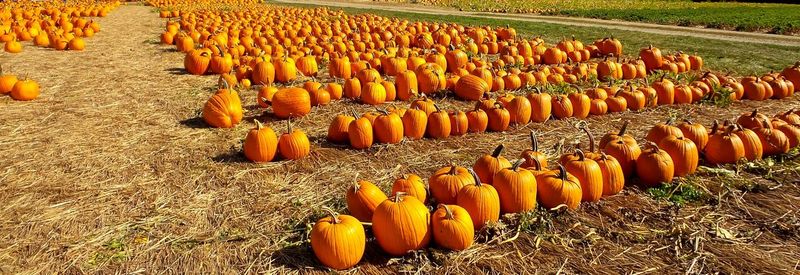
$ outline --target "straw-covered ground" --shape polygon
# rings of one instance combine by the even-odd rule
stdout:
[[[0,56],[4,69],[36,79],[43,87],[41,98],[31,102],[15,102],[5,96],[0,102],[0,273],[134,273],[328,272],[316,262],[306,238],[310,223],[322,216],[322,205],[344,211],[344,188],[357,177],[372,181],[388,193],[391,182],[402,173],[412,172],[427,178],[436,169],[451,162],[470,167],[476,158],[502,142],[509,148],[505,154],[512,159],[528,146],[527,133],[535,128],[548,149],[561,138],[586,140],[573,128],[574,120],[532,124],[505,132],[409,142],[362,151],[343,148],[323,141],[330,120],[346,109],[368,110],[362,105],[338,101],[294,122],[312,138],[313,153],[308,159],[259,165],[250,163],[240,155],[240,144],[253,119],[261,119],[280,132],[286,126],[256,108],[254,91],[241,92],[247,111],[245,122],[233,129],[210,129],[199,117],[201,107],[212,91],[216,78],[185,75],[182,69],[183,55],[156,43],[164,22],[146,6],[123,6],[101,21],[103,31],[89,41],[85,52],[61,52],[29,47],[21,54]],[[800,175],[797,152],[779,160],[722,169],[709,169],[667,187],[646,191],[634,186],[598,203],[585,204],[576,212],[543,211],[506,219],[503,225],[479,234],[480,242],[468,251],[456,253],[434,249],[391,260],[372,242],[356,273],[414,272],[579,273],[797,273],[800,253]],[[622,119],[633,121],[632,134],[642,138],[649,127],[671,115],[709,124],[712,119],[728,119],[756,107],[768,115],[800,105],[798,97],[786,100],[736,103],[726,108],[704,105],[668,107],[588,119],[596,136],[618,127]],[[442,106],[466,108],[466,104],[445,98]]]

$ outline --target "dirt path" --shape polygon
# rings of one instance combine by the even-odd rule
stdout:
[[[309,4],[368,9],[375,9],[417,13],[473,17],[481,18],[511,20],[576,26],[605,28],[667,35],[686,36],[730,41],[789,46],[800,46],[800,37],[759,33],[730,31],[713,29],[664,25],[614,20],[607,20],[587,18],[519,14],[459,11],[455,9],[420,5],[385,3],[374,3],[370,1],[313,0],[276,0],[276,2]]]

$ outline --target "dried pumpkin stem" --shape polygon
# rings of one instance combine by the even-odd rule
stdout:
[[[396,204],[397,203],[401,202],[402,198],[408,194],[405,192],[396,192],[393,200]]]
[[[491,155],[494,158],[498,158],[501,154],[505,147],[504,144],[499,144],[494,150]]]
[[[475,171],[471,168],[468,168],[469,173],[471,174],[475,182],[476,186],[482,186],[482,184],[479,177]]]
[[[519,159],[515,162],[511,168],[512,170],[516,172],[522,163],[524,163],[524,159],[522,158],[520,159]]]
[[[530,131],[531,147],[532,151],[537,152],[538,152],[538,141],[536,136],[536,132],[533,130]]]
[[[454,218],[454,216],[452,212],[449,207],[445,204],[439,204],[438,208],[444,208],[446,214],[445,218],[451,220],[455,219]]]
[[[337,224],[341,222],[339,218],[339,214],[332,209],[332,208],[325,206],[321,208],[323,209],[322,210],[328,213],[333,219],[333,224]]]
[[[630,122],[626,120],[623,124],[619,131],[618,136],[622,136],[625,135],[628,126]]]

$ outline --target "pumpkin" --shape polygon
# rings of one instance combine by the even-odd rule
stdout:
[[[644,93],[640,90],[635,89],[633,85],[629,85],[628,87],[622,90],[619,94],[621,96],[625,99],[627,108],[632,111],[638,111],[644,109],[647,102],[647,98]]]
[[[395,180],[392,187],[392,195],[396,195],[398,192],[403,192],[410,196],[414,196],[416,198],[421,202],[426,202],[427,196],[427,189],[422,179],[418,176],[414,174],[404,174],[403,176]]]
[[[531,121],[540,123],[548,120],[551,114],[552,110],[551,96],[546,93],[541,93],[538,87],[535,87],[532,93],[531,93],[526,96],[530,103],[532,112],[531,113]]]
[[[386,100],[386,90],[384,86],[377,82],[361,82],[365,84],[364,85],[361,92],[360,97],[362,102],[366,104],[373,105],[378,105],[383,104]]]
[[[530,101],[526,98],[522,96],[515,96],[506,106],[510,115],[510,123],[521,125],[524,125],[530,122],[531,115],[532,111]]]
[[[572,116],[578,118],[587,118],[591,110],[591,99],[578,87],[579,92],[574,92],[569,94],[568,98],[573,109]]]
[[[460,111],[453,112],[449,112],[449,119],[451,126],[451,130],[450,134],[454,136],[458,136],[465,135],[469,128],[469,120],[467,116],[464,112]]]
[[[763,155],[763,146],[757,134],[753,131],[749,129],[743,127],[737,124],[733,129],[733,134],[737,136],[741,141],[743,146],[744,152],[744,158],[750,161],[761,159]]]
[[[492,154],[483,156],[477,159],[473,167],[473,169],[478,176],[481,182],[492,185],[494,175],[499,171],[505,168],[511,167],[510,163],[505,157],[501,156],[501,154],[505,147],[502,143],[493,150]]]
[[[334,143],[344,143],[349,141],[349,136],[348,132],[349,126],[355,119],[355,117],[344,114],[338,114],[331,123],[328,129],[327,139]]]
[[[329,94],[331,99],[336,100],[341,99],[343,96],[343,88],[340,84],[336,83],[329,83],[325,86],[324,90],[326,90]]]
[[[672,125],[673,121],[673,118],[669,118],[665,123],[660,123],[656,125],[649,130],[647,134],[646,139],[651,142],[657,143],[669,136],[683,137],[683,133],[679,128]]]
[[[469,213],[463,208],[457,205],[453,205],[439,204],[436,211],[431,216],[432,220],[431,222],[434,240],[436,244],[444,248],[456,251],[464,250],[470,247],[474,241],[474,225]]]
[[[751,129],[759,128],[763,127],[762,122],[769,119],[766,115],[759,113],[757,109],[756,109],[749,113],[744,113],[739,116],[736,123],[746,128]]]
[[[12,90],[18,79],[15,75],[4,74],[1,65],[0,67],[0,95],[9,94]]]
[[[300,130],[293,130],[291,120],[287,120],[287,132],[281,135],[278,141],[278,146],[281,154],[285,159],[293,160],[303,158],[310,154],[310,143],[306,134]]]
[[[403,125],[404,135],[405,136],[411,139],[422,139],[427,129],[428,116],[423,110],[412,108],[407,110],[402,118]]]
[[[641,49],[639,56],[645,64],[647,70],[650,71],[654,70],[659,69],[664,65],[664,60],[661,51],[657,48],[656,48],[651,45],[649,47]]]
[[[408,100],[417,95],[416,91],[420,90],[419,89],[416,74],[412,71],[406,71],[397,75],[395,79],[397,98],[404,101]]]
[[[350,79],[352,75],[350,59],[346,57],[341,58],[333,58],[328,65],[329,73],[330,77],[335,78]]]
[[[599,143],[600,148],[607,154],[618,160],[625,175],[628,179],[634,175],[636,160],[641,155],[641,150],[636,141],[633,137],[626,133],[629,122],[625,121],[620,129],[619,133],[609,133],[602,137]]]
[[[197,49],[198,50],[193,50],[187,53],[184,60],[184,67],[190,74],[197,75],[203,75],[208,69],[211,58],[209,52],[205,50]]]
[[[376,186],[371,182],[360,180],[362,181],[357,181],[348,187],[346,195],[346,202],[348,210],[354,217],[361,221],[370,221],[373,219],[373,215],[376,209],[380,204],[388,199],[386,195]]]
[[[683,136],[694,142],[699,151],[703,151],[702,150],[708,142],[709,134],[708,130],[701,124],[694,123],[686,118],[682,123],[677,126],[682,132]]]
[[[772,125],[765,119],[762,124],[763,127],[759,128],[753,130],[758,136],[760,140],[763,147],[763,156],[769,156],[783,154],[788,152],[790,148],[790,143],[788,137],[782,132],[780,130],[774,129]]]
[[[81,51],[85,49],[85,44],[84,40],[79,37],[75,37],[69,41],[67,46],[69,50]]]
[[[581,185],[582,195],[582,201],[597,201],[602,197],[603,191],[603,175],[599,165],[594,160],[587,158],[582,150],[578,149],[572,154],[562,158],[561,164],[567,169],[567,172],[575,176]]]
[[[278,140],[276,134],[271,128],[267,127],[257,120],[254,120],[256,127],[250,130],[246,136],[243,145],[243,150],[245,157],[251,161],[258,163],[269,162],[274,158],[278,148]]]
[[[470,169],[469,172],[473,176],[474,184],[465,184],[459,191],[456,200],[456,204],[464,208],[469,214],[472,219],[473,227],[477,230],[481,230],[487,223],[499,221],[500,205],[499,196],[495,188],[491,185],[482,183],[480,179],[474,170]]]
[[[297,77],[297,68],[294,59],[284,55],[283,58],[279,58],[275,60],[273,65],[275,69],[275,81],[282,83],[288,83],[295,80]]]
[[[461,77],[460,77],[455,87],[455,92],[456,96],[460,98],[465,100],[476,101],[482,98],[484,94],[490,91],[489,85],[485,81],[479,77],[474,75],[466,75]]]
[[[548,209],[552,209],[565,204],[568,208],[573,210],[578,208],[581,202],[582,194],[581,185],[576,177],[568,173],[564,167],[559,164],[558,170],[540,174],[536,179],[537,184],[538,198],[542,205]]]
[[[438,105],[434,105],[436,111],[432,113],[428,116],[428,120],[426,128],[426,134],[430,137],[436,139],[440,139],[449,137],[451,130],[451,125],[448,113],[445,111],[439,109]]]
[[[775,117],[784,121],[790,124],[796,125],[800,125],[800,115],[796,114],[794,109],[791,109],[783,113],[777,114]],[[0,78],[0,86],[2,86],[2,78]],[[0,93],[2,93],[2,90],[0,90]],[[0,73],[2,73],[1,70]]]
[[[437,92],[441,90],[445,89],[446,84],[446,80],[443,69],[441,66],[434,63],[426,63],[415,69],[415,73],[417,77],[419,89],[419,92],[426,94]]]
[[[376,140],[381,143],[394,144],[398,143],[402,140],[404,131],[402,119],[397,114],[388,112],[383,109],[380,114],[375,120],[373,127]]]
[[[384,87],[386,96],[384,101],[395,101],[397,96],[396,87],[394,83],[387,80],[385,80],[380,84]]]
[[[416,108],[422,110],[426,113],[426,116],[430,116],[429,115],[437,110],[434,102],[425,95],[423,94],[412,102],[410,106],[410,108]]]
[[[488,128],[490,131],[501,132],[507,130],[510,123],[510,112],[500,103],[495,103],[493,107],[487,111],[488,123]]]
[[[456,199],[459,191],[464,185],[470,184],[474,184],[474,180],[467,169],[463,167],[459,167],[454,164],[438,169],[429,179],[429,187],[431,194],[436,200],[439,203],[451,204],[456,203]]]
[[[296,65],[297,72],[304,76],[311,77],[316,77],[318,73],[319,69],[316,59],[312,56],[305,56],[298,59]]]
[[[277,91],[274,95],[271,103],[275,116],[282,119],[306,116],[311,110],[311,100],[309,92],[302,88],[285,88]]]
[[[580,128],[587,134],[589,141],[589,151],[585,153],[585,157],[595,161],[600,168],[602,179],[602,197],[614,195],[620,192],[624,186],[625,182],[625,176],[621,165],[617,159],[602,152],[598,153],[595,152],[595,140],[593,135],[589,129],[585,124],[582,124]],[[574,158],[568,158],[568,160],[574,160]],[[585,185],[582,181],[581,185]]]
[[[373,143],[373,129],[372,124],[367,117],[362,117],[352,121],[348,126],[348,137],[351,147],[358,149],[365,149],[371,147]]]
[[[356,78],[350,78],[352,79],[347,79],[344,81],[343,88],[343,96],[347,98],[360,98],[361,96],[362,89],[362,85],[360,81]]]
[[[647,147],[643,150],[641,155],[637,158],[636,163],[637,174],[639,175],[640,181],[645,187],[655,187],[662,183],[666,183],[671,182],[675,173],[675,169],[673,161],[669,154],[663,150],[660,149],[655,143],[649,142]]]
[[[410,251],[422,249],[428,246],[431,237],[430,226],[430,214],[424,204],[412,196],[406,196],[403,192],[399,192],[391,199],[384,200],[375,210],[372,221],[373,225],[372,228],[377,242],[382,249],[389,254],[395,256],[402,256]]]
[[[786,79],[793,83],[794,87],[799,88],[800,88],[800,61],[798,61],[792,66],[790,66],[784,69],[781,73]]]
[[[657,105],[666,105],[673,104],[675,99],[675,86],[673,82],[669,80],[664,78],[667,74],[663,74],[660,80],[652,83],[652,88],[656,90],[657,96]]]
[[[531,130],[530,132],[531,148],[525,150],[521,153],[521,157],[526,161],[520,166],[524,168],[528,168],[535,167],[536,162],[543,167],[547,167],[548,161],[547,155],[539,151],[538,142],[535,131]]]
[[[571,102],[566,95],[554,95],[551,100],[552,106],[552,113],[555,118],[562,119],[567,118],[573,116],[573,107]]]
[[[327,208],[325,210],[331,215],[318,220],[311,229],[310,238],[311,246],[317,259],[324,265],[333,269],[342,270],[350,268],[356,265],[362,258],[365,250],[366,242],[366,237],[364,228],[360,221],[353,216],[345,215],[341,215]]]
[[[494,175],[493,184],[497,191],[500,199],[500,208],[502,213],[519,213],[533,210],[536,206],[536,201],[537,183],[534,174],[524,168],[519,167],[525,161],[521,159],[515,162],[511,167],[503,168]]]
[[[699,161],[699,152],[697,147],[694,142],[687,138],[671,135],[661,140],[658,145],[661,149],[668,153],[672,160],[674,165],[674,176],[681,177],[694,173],[697,169]]]
[[[219,49],[218,54],[213,54],[211,60],[209,64],[209,68],[212,73],[217,74],[230,73],[233,68],[233,59],[230,55],[226,55],[225,52]]]
[[[268,86],[274,83],[275,77],[275,68],[272,63],[268,62],[261,61],[256,63],[251,74],[252,79],[254,84],[258,84]]]
[[[745,156],[744,146],[741,139],[737,136],[732,134],[734,126],[728,126],[726,130],[722,131],[717,130],[720,127],[714,127],[709,136],[709,140],[704,150],[704,155],[707,161],[712,164],[723,164],[736,163],[737,161]]]
[[[792,148],[798,147],[800,144],[800,127],[795,124],[783,124],[774,128],[785,134],[789,142],[789,147]]]
[[[243,116],[243,112],[240,99],[237,92],[235,90],[226,88],[221,88],[207,101],[203,108],[202,115],[205,122],[213,127],[220,128],[231,128],[240,122]]]
[[[472,133],[480,133],[485,132],[488,126],[488,117],[487,113],[483,110],[479,108],[480,104],[481,103],[477,103],[474,109],[466,113],[467,118],[468,122],[468,131]]]
[[[25,78],[15,82],[10,92],[11,99],[22,101],[29,101],[37,98],[40,94],[40,89],[39,84],[35,81]],[[241,116],[238,118],[241,119]]]

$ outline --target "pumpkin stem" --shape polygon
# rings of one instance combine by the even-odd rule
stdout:
[[[259,121],[256,119],[254,119],[254,123],[256,124],[256,130],[260,131],[263,127],[263,124]]]
[[[504,145],[503,144],[499,144],[494,150],[491,155],[494,158],[498,158],[501,154],[504,149]]]
[[[451,163],[450,166],[450,170],[448,172],[449,175],[456,175],[457,173],[457,168],[458,168],[455,163]]]
[[[718,120],[714,120],[711,128],[712,129],[710,133],[712,135],[713,135],[717,132],[719,125],[719,124]]]
[[[321,208],[323,209],[322,210],[328,213],[333,219],[333,224],[337,224],[341,222],[339,218],[339,214],[329,207],[325,206]]]
[[[479,177],[476,173],[472,168],[468,168],[469,173],[471,174],[475,182],[476,186],[479,186],[479,188],[482,184]]]
[[[562,182],[562,186],[567,181],[567,177],[568,173],[563,165],[559,163],[558,165],[559,173],[558,171],[558,176]]]
[[[538,150],[538,141],[536,136],[536,132],[533,130],[530,131],[531,147],[532,151],[537,152]]]
[[[534,163],[534,167],[536,171],[542,171],[542,167],[541,163],[538,158],[534,157],[533,156],[530,160]]]
[[[585,160],[585,153],[580,149],[576,149],[574,154],[578,156],[578,160],[582,162],[583,161]]]
[[[672,125],[674,121],[674,117],[669,117],[665,123],[665,125]]]
[[[292,133],[292,128],[291,119],[287,119],[287,133],[290,134]]]
[[[589,140],[589,152],[594,152],[595,150],[595,140],[593,134],[589,130],[587,125],[582,123],[581,128],[587,135]]]
[[[516,161],[511,168],[511,170],[516,172],[522,163],[524,163],[524,158],[521,158]]]
[[[405,192],[396,192],[393,200],[395,204],[401,202],[402,198],[403,197],[407,195],[407,193]]]
[[[629,125],[629,121],[627,119],[623,124],[619,131],[618,136],[622,136],[626,133],[628,125]]]
[[[690,125],[693,125],[693,122],[691,120],[687,119],[683,119],[683,123],[684,122]]]
[[[751,117],[756,117],[758,113],[758,109],[754,109],[750,116]]]
[[[445,218],[451,220],[455,219],[454,218],[453,214],[449,207],[445,204],[440,204],[439,203],[438,208],[444,208],[444,209],[446,213]]]

